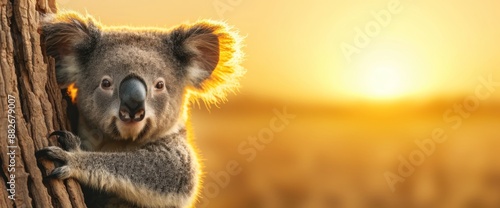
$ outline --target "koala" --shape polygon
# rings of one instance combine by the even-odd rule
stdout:
[[[89,15],[84,16],[74,12],[47,15],[41,22],[40,30],[47,55],[54,57],[56,62],[56,79],[62,90],[73,84],[77,89],[76,104],[78,111],[78,136],[66,131],[55,131],[50,136],[56,136],[61,147],[51,146],[36,151],[37,158],[56,162],[56,167],[47,177],[54,179],[74,178],[83,185],[87,207],[164,207],[177,208],[191,206],[195,200],[200,186],[201,169],[199,159],[192,144],[188,122],[189,106],[191,102],[201,100],[209,104],[225,101],[225,95],[237,89],[239,78],[246,72],[240,65],[242,55],[239,35],[225,23],[207,20],[189,24],[183,24],[168,29],[154,28],[105,27]]]

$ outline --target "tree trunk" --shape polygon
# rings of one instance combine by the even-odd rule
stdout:
[[[72,179],[64,180],[43,180],[43,176],[47,175],[55,166],[50,162],[37,163],[35,156],[35,151],[49,145],[57,145],[54,139],[48,140],[47,135],[55,130],[70,130],[70,126],[66,116],[67,103],[55,80],[54,59],[45,56],[40,43],[40,35],[37,30],[41,14],[56,12],[55,0],[0,0],[1,4],[0,17],[0,105],[1,109],[0,130],[0,164],[2,169],[0,176],[0,207],[4,208],[17,207],[85,207],[82,193],[79,184]]]

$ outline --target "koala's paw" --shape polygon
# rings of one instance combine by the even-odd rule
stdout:
[[[79,137],[68,131],[54,131],[48,136],[50,137],[55,136],[53,135],[57,136],[57,140],[63,149],[67,151],[78,151],[81,143],[81,141]]]
[[[63,164],[63,165],[54,169],[47,177],[47,178],[51,178],[64,179],[69,178],[71,175],[71,169],[68,164],[69,164],[72,159],[70,153],[58,147],[54,146],[51,146],[44,148],[36,152],[35,155],[38,159],[45,159],[53,161],[58,163]]]

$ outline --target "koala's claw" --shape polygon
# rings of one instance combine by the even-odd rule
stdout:
[[[62,166],[57,168],[56,168],[47,176],[45,177],[48,179],[66,179],[70,177],[70,168],[67,166]]]
[[[71,159],[69,153],[59,147],[54,146],[50,146],[39,150],[35,153],[35,156],[39,159],[45,159],[50,160],[56,162],[56,166],[58,166],[57,162],[58,163],[63,165],[62,166],[55,168],[49,175],[44,178],[47,179],[66,179],[70,177],[71,168],[68,165],[69,160]]]
[[[39,150],[36,152],[35,151],[35,156],[40,159],[42,159],[41,158],[50,160],[57,161],[64,164],[67,164],[68,158],[68,153],[62,149],[58,147],[54,146],[50,146]]]
[[[54,131],[48,136],[50,137],[55,136],[53,135],[57,136],[57,140],[64,150],[69,151],[73,151],[78,149],[81,143],[80,138],[72,133],[68,131]]]

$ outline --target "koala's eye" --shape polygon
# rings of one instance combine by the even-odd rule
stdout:
[[[103,79],[101,82],[101,87],[104,89],[111,87],[111,81],[107,79]]]
[[[158,81],[155,86],[155,88],[160,90],[164,88],[165,86],[164,82],[162,81]]]

